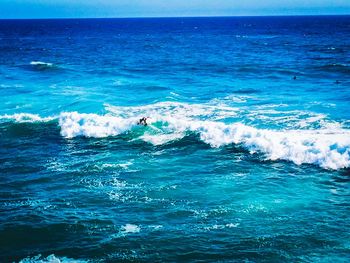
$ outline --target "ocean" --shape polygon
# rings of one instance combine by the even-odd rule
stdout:
[[[107,19],[0,20],[0,262],[325,262],[349,262],[350,253],[350,16],[293,16],[287,17],[234,17]],[[143,117],[148,117],[146,126],[136,124]]]

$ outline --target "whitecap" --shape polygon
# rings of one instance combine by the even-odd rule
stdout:
[[[149,226],[152,230],[157,231],[163,228],[163,225],[151,225]]]
[[[292,129],[262,129],[236,121],[232,123],[225,123],[226,118],[236,116],[239,109],[233,108],[223,104],[216,105],[206,104],[192,104],[173,102],[161,102],[149,105],[133,107],[120,107],[105,105],[108,113],[104,115],[70,112],[63,112],[58,116],[58,122],[61,130],[61,135],[66,138],[73,138],[79,136],[101,138],[130,132],[135,139],[140,140],[156,145],[161,145],[178,140],[189,134],[197,134],[201,141],[213,147],[220,147],[230,144],[240,145],[251,153],[260,153],[268,160],[283,160],[290,161],[298,165],[303,164],[314,164],[327,169],[350,168],[350,129],[343,128],[341,124],[333,121],[328,121],[326,115],[308,113],[306,117],[299,111],[290,111],[287,116],[276,116],[276,120],[283,118],[289,122],[292,120],[298,124]],[[18,122],[47,122],[57,117],[41,117],[35,114],[20,113],[18,114],[0,116],[0,120],[12,120]],[[141,127],[136,124],[141,116],[152,116],[148,121],[148,127]],[[279,114],[275,109],[268,109],[264,113]],[[289,119],[293,114],[298,116],[294,119]],[[254,114],[251,118],[258,118]]]
[[[137,121],[137,118],[125,119],[117,117],[109,116],[105,115],[103,116],[95,114],[81,114],[77,112],[65,112],[60,114],[59,120],[59,124],[61,128],[61,135],[67,138],[72,138],[78,136],[94,137],[98,138],[118,135],[126,131],[131,129],[131,127],[136,125]]]
[[[1,115],[0,116],[0,120],[4,121],[5,120],[16,121],[14,122],[22,123],[29,122],[27,123],[42,122],[46,122],[54,120],[57,117],[41,117],[37,114],[23,113],[16,113],[18,114],[7,115],[9,114]]]
[[[311,130],[278,130],[260,129],[237,122],[231,124],[227,124],[217,121],[203,121],[193,118],[175,118],[171,116],[155,114],[149,124],[157,123],[162,127],[151,132],[153,133],[145,133],[139,138],[145,141],[157,145],[180,139],[189,132],[198,134],[202,141],[214,147],[219,147],[230,144],[234,144],[242,146],[252,153],[258,152],[264,154],[266,159],[271,160],[284,160],[291,161],[298,165],[303,164],[315,164],[328,169],[337,169],[350,167],[350,130],[337,127],[333,127]],[[61,114],[59,121],[62,136],[72,138],[76,136],[97,137],[97,138],[117,135],[132,129],[137,121],[137,118],[125,118],[92,114],[80,114],[76,112]]]
[[[131,224],[127,224],[125,225],[120,228],[120,232],[124,234],[132,233],[136,233],[140,232],[141,228],[137,225]]]
[[[32,61],[31,60],[30,65],[37,66],[53,67],[54,64],[53,63],[49,63],[40,61]]]
[[[241,224],[239,223],[230,223],[226,224],[217,224],[203,228],[208,231],[215,230],[221,230],[227,228],[235,228],[239,226]]]

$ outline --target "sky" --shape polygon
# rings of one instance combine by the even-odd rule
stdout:
[[[350,0],[0,0],[0,18],[86,18],[109,17],[166,17],[189,16],[219,16],[270,15],[311,15],[334,14],[350,14]]]

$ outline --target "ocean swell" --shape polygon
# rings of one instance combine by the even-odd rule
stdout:
[[[216,121],[205,121],[190,119],[178,119],[173,117],[161,116],[154,116],[149,121],[149,127],[143,127],[144,131],[139,138],[143,140],[157,145],[166,143],[183,138],[188,133],[197,133],[202,141],[214,147],[219,147],[230,144],[237,144],[241,145],[252,153],[258,152],[264,154],[268,160],[287,160],[299,164],[305,163],[318,165],[324,168],[333,169],[346,168],[350,167],[350,130],[338,129],[333,131],[329,129],[315,130],[290,130],[280,131],[264,129],[259,129],[239,123],[227,124]],[[77,136],[98,137],[115,136],[132,130],[136,125],[138,118],[125,118],[110,116],[104,116],[92,114],[81,114],[74,112],[72,113],[61,113],[59,120],[59,124],[61,128],[61,133],[63,137],[72,138]]]
[[[154,145],[160,145],[179,140],[190,134],[196,134],[205,143],[213,147],[219,147],[231,144],[242,146],[251,153],[260,153],[268,160],[283,160],[290,161],[298,165],[303,164],[314,164],[327,169],[350,168],[350,130],[337,127],[311,130],[279,130],[261,129],[238,122],[232,123],[225,123],[221,121],[199,119],[192,116],[177,118],[172,115],[165,115],[154,112],[152,118],[148,119],[148,126],[140,126],[136,124],[140,116],[116,116],[111,113],[105,115],[89,114],[74,112],[63,112],[57,117],[51,117],[43,118],[37,115],[25,114],[5,115],[0,118],[20,122],[45,122],[57,119],[61,135],[66,138],[73,138],[79,136],[99,138],[129,133],[133,140],[141,140]]]

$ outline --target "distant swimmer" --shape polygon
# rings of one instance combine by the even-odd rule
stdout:
[[[145,126],[149,125],[147,123],[147,117],[142,117],[141,120],[140,118],[137,124],[137,125],[141,125]]]
[[[337,84],[340,84],[340,81],[338,80],[337,79],[335,83]]]
[[[298,78],[295,76],[294,75],[293,80],[296,80]]]

